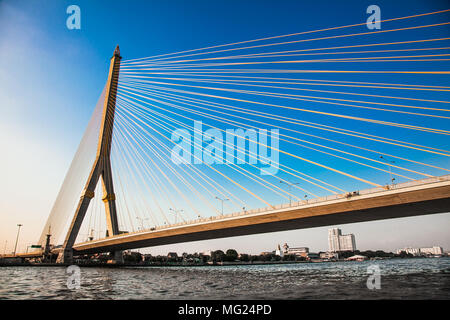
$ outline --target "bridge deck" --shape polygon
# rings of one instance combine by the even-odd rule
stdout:
[[[132,233],[128,233],[102,239],[81,243],[74,246],[75,254],[112,251],[154,246],[175,243],[280,231],[376,220],[448,212],[450,207],[450,175],[436,177],[399,184],[388,189],[384,188],[377,188],[362,190],[356,195],[343,194],[320,198],[304,202],[277,206],[273,208],[267,208],[202,219],[159,228]]]

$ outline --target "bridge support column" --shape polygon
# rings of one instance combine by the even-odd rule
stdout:
[[[73,264],[73,250],[70,248],[63,248],[65,249],[61,252],[59,254],[57,258],[56,263],[65,264]]]
[[[123,251],[113,251],[115,252],[111,252],[111,254],[113,258],[113,262],[116,264],[122,264],[124,263],[123,256]]]
[[[113,128],[116,103],[116,99],[121,57],[119,47],[117,46],[111,59],[108,80],[106,85],[105,98],[103,106],[102,119],[99,136],[96,158],[85,186],[84,192],[80,199],[63,245],[64,251],[57,260],[62,263],[71,263],[73,260],[73,253],[72,249],[77,237],[90,202],[94,195],[94,191],[100,177],[102,178],[103,190],[104,195],[103,200],[105,204],[106,217],[108,236],[119,235],[119,230],[116,210],[110,158]],[[121,253],[118,261],[122,261]],[[116,257],[119,258],[119,252]]]

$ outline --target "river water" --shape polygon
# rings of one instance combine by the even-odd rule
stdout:
[[[450,258],[431,258],[427,259],[401,259],[355,262],[336,262],[275,265],[207,266],[195,267],[163,267],[81,268],[79,289],[68,289],[67,282],[69,275],[65,267],[0,267],[0,299],[450,299]],[[369,290],[367,286],[368,268],[375,265],[380,269],[380,289]]]

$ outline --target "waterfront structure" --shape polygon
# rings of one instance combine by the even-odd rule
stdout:
[[[305,255],[307,256],[304,256],[307,260],[312,261],[320,261],[320,254],[316,253],[309,252]]]
[[[443,255],[444,252],[442,247],[436,246],[432,246],[434,247],[426,248],[420,248],[420,250],[421,254],[426,255]]]
[[[339,259],[339,254],[336,252],[332,252],[326,251],[328,252],[320,252],[319,255],[321,259],[329,260],[334,259]]]
[[[284,251],[280,249],[282,248],[280,246],[279,243],[275,252],[276,255],[282,257],[284,256]]]
[[[355,255],[350,257],[344,260],[348,261],[363,261],[368,259],[368,257],[360,255]]]
[[[399,254],[402,252],[404,252],[408,254],[412,254],[413,256],[432,255],[443,255],[444,253],[443,248],[439,246],[432,246],[434,247],[414,248],[408,247],[400,249],[397,250],[396,253]]]
[[[280,245],[278,245],[278,249],[274,253],[281,256],[286,255],[293,255],[306,257],[307,256],[309,252],[309,248],[307,247],[293,247],[291,248],[286,242],[283,246],[283,250],[281,250]],[[280,253],[280,254],[278,253],[279,251]]]
[[[355,238],[353,234],[342,235],[341,230],[338,228],[333,228],[328,230],[328,236],[329,250],[330,252],[351,251],[355,251],[356,247]]]
[[[414,256],[419,256],[420,254],[420,249],[418,248],[405,247],[407,248],[398,249],[396,252],[396,254],[401,254],[401,252],[405,252],[407,254],[412,254]]]
[[[308,256],[309,250],[309,248],[305,247],[299,247],[293,248],[295,247],[288,249],[287,254],[298,256],[300,256],[304,257]]]

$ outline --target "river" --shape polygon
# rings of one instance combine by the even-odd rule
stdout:
[[[450,299],[450,258],[421,258],[419,259],[400,259],[354,262],[301,263],[297,264],[181,267],[128,267],[112,268],[82,267],[80,275],[80,285],[78,289],[68,289],[67,284],[68,275],[66,267],[0,267],[0,299]],[[375,265],[380,269],[380,288],[369,290],[367,286],[368,268]]]

